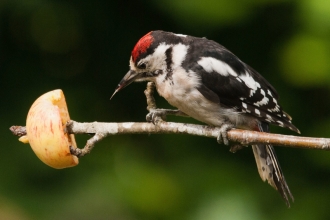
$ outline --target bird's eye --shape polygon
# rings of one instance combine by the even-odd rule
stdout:
[[[137,67],[140,69],[146,69],[146,64],[144,63],[140,63],[140,65],[139,63]]]

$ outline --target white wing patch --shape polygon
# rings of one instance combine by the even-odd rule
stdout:
[[[252,97],[254,93],[255,93],[258,88],[260,88],[260,84],[254,80],[252,76],[248,73],[246,71],[245,75],[243,74],[239,76],[240,80],[241,78],[245,84],[251,89],[250,93],[250,97]]]
[[[270,112],[279,112],[280,110],[278,105],[276,103],[276,106],[274,108],[270,109],[267,110]]]
[[[268,88],[267,92],[272,98],[273,96],[273,94],[272,93]]]
[[[211,57],[202,57],[197,63],[201,66],[202,66],[204,70],[210,73],[212,72],[216,72],[223,76],[226,76],[231,75],[235,77],[237,77],[238,76],[236,72],[227,64],[224,62]]]
[[[259,107],[260,106],[268,104],[269,100],[265,95],[264,98],[262,100],[255,103],[253,104]]]
[[[277,106],[277,101],[274,97],[273,100],[273,101]]]

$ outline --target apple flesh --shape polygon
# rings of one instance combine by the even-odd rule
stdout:
[[[28,142],[39,159],[46,164],[54,168],[59,169],[75,166],[79,163],[78,158],[70,153],[70,146],[76,148],[76,142],[73,134],[69,134],[65,132],[65,125],[70,119],[63,91],[59,89],[46,93],[38,98],[31,107],[27,115],[26,126],[27,135],[20,138],[21,142]]]

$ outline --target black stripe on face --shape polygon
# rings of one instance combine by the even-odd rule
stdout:
[[[166,79],[171,79],[172,77],[173,72],[172,71],[172,67],[171,67],[173,62],[172,59],[172,54],[173,50],[172,47],[170,47],[165,51],[166,59],[166,65],[167,71],[166,71],[167,73],[165,79],[168,80]]]
[[[165,62],[166,61],[167,68],[168,70],[171,69],[172,61],[172,51],[173,51],[172,47],[169,47],[165,52],[166,58]]]

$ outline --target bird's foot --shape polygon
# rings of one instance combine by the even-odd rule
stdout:
[[[220,127],[220,131],[218,137],[217,136],[217,141],[220,145],[221,144],[229,145],[228,132],[230,130],[234,128],[234,125],[233,125],[229,123],[225,123]],[[240,144],[238,143],[236,143],[232,145],[231,144],[229,152],[235,153],[239,150],[243,149],[244,148],[248,146]]]
[[[150,109],[148,114],[146,116],[146,120],[149,122],[153,122],[151,123],[156,124],[161,121],[165,121],[166,119],[166,111],[163,111],[163,109]]]
[[[146,120],[149,122],[153,122],[151,123],[155,124],[161,121],[166,121],[166,116],[169,115],[183,116],[187,116],[187,115],[179,110],[163,109],[150,109],[148,114],[146,116]]]
[[[146,120],[149,122],[153,122],[151,123],[155,124],[161,121],[166,121],[166,116],[169,115],[182,116],[189,117],[189,116],[179,110],[163,109],[150,109],[148,114],[146,116]]]
[[[231,124],[229,123],[225,123],[221,125],[219,134],[217,138],[217,142],[220,144],[222,144],[222,143],[226,145],[229,145],[229,141],[227,133],[228,131],[234,128],[235,127]]]

